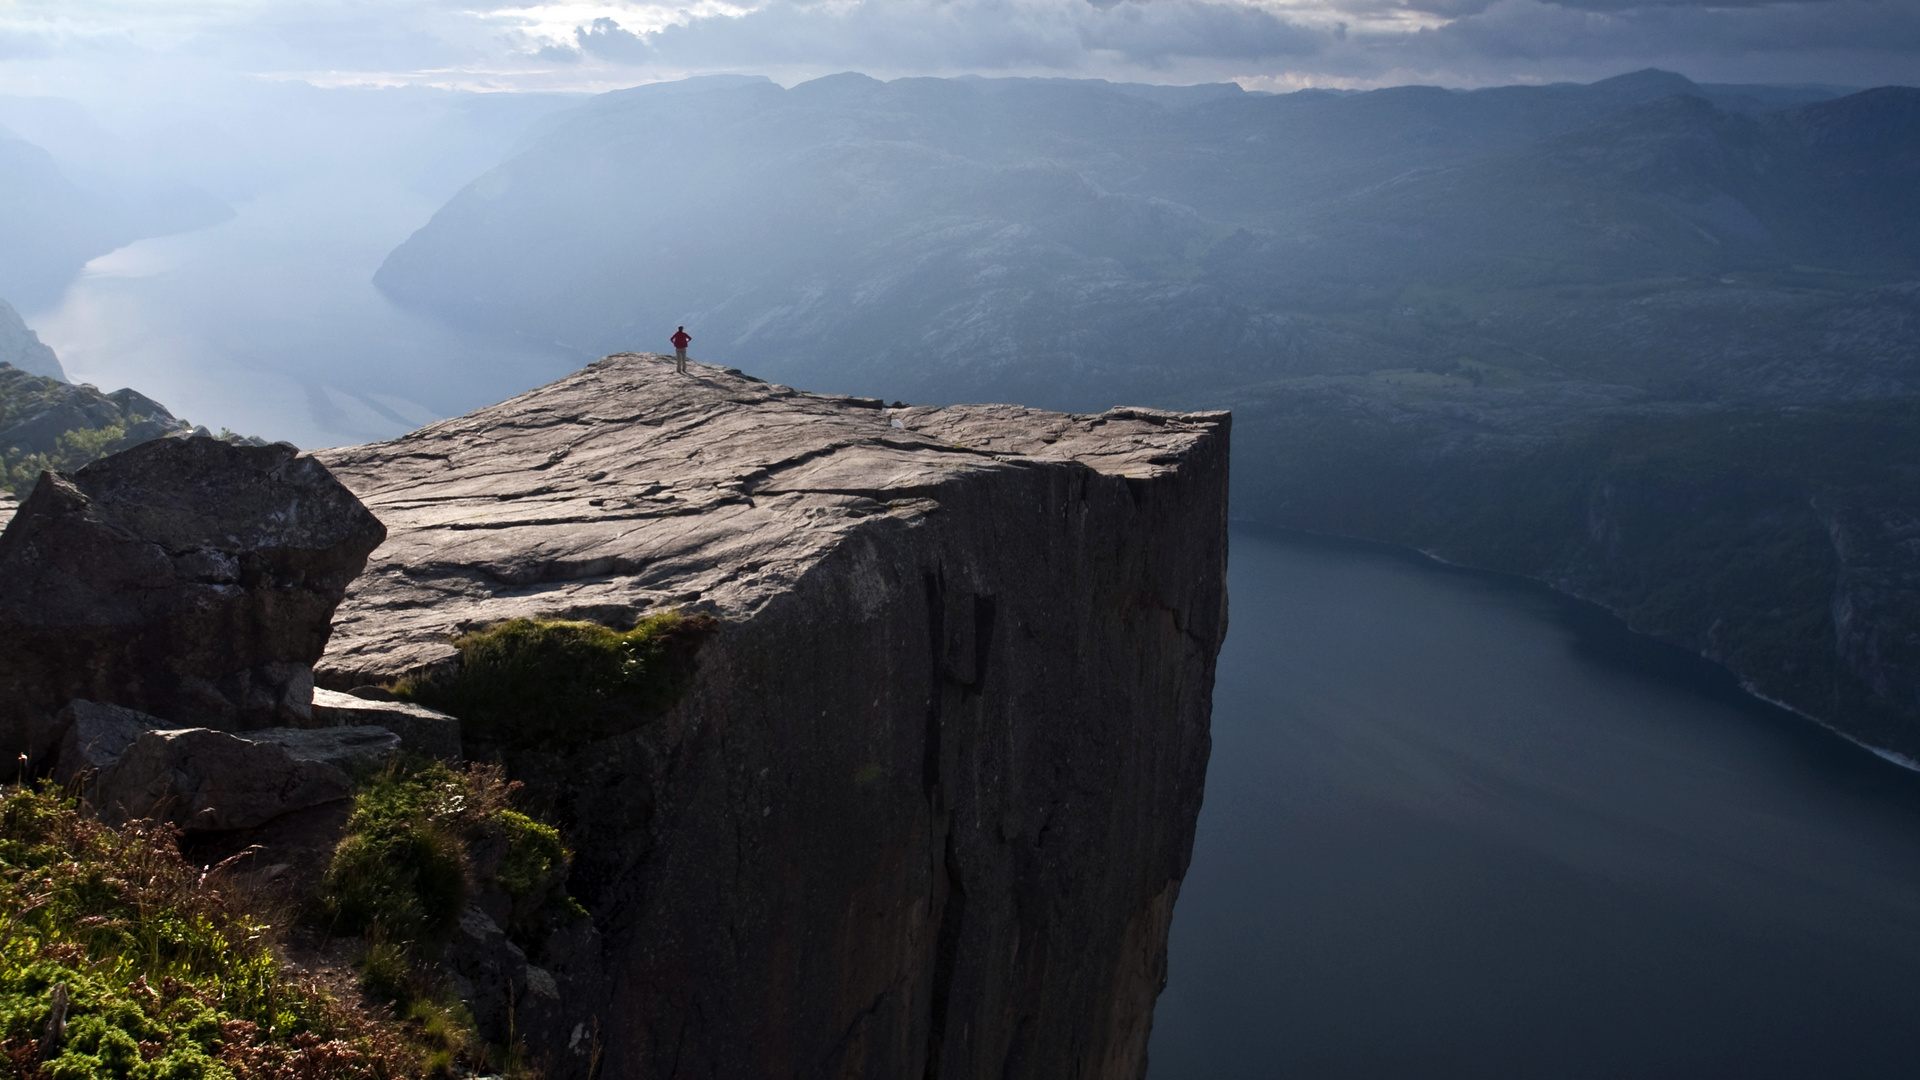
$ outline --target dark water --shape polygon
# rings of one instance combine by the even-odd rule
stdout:
[[[1292,1077],[1920,1078],[1920,777],[1740,693],[1725,674],[1680,652],[1630,635],[1603,613],[1532,587],[1346,544],[1240,532],[1232,539],[1232,631],[1220,660],[1211,766],[1195,855],[1173,922],[1169,983],[1155,1014],[1150,1080]]]

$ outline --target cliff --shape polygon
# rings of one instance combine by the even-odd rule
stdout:
[[[389,537],[341,606],[317,682],[341,691],[452,665],[452,634],[523,614],[625,625],[658,608],[710,611],[719,621],[678,704],[611,737],[513,750],[506,765],[562,824],[578,854],[570,885],[595,927],[530,950],[560,999],[522,1029],[555,1074],[748,1076],[1138,1077],[1205,778],[1213,665],[1224,634],[1228,416],[1121,409],[1083,417],[1004,406],[887,409],[875,400],[809,395],[701,364],[683,378],[661,357],[619,354],[517,399],[388,442],[316,454],[388,527]]]

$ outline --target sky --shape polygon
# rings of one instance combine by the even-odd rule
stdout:
[[[203,90],[229,78],[307,81],[320,85],[428,85],[452,88],[595,91],[721,70],[765,74],[786,85],[847,69],[885,77],[966,73],[1083,76],[1163,83],[1236,80],[1251,89],[1285,90],[1308,86],[1365,87],[1417,83],[1463,86],[1593,79],[1652,65],[1704,81],[1872,85],[1920,82],[1920,0],[929,0],[606,0],[525,5],[487,0],[0,0],[0,93],[52,94],[80,99]]]

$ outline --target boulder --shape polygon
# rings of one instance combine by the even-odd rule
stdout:
[[[79,779],[90,784],[92,777],[114,765],[143,732],[167,726],[163,720],[135,710],[77,699],[64,707],[56,717],[56,724],[61,733],[58,758],[53,771],[54,779],[65,786]]]
[[[169,438],[146,443],[68,474],[45,473],[0,536],[0,751],[28,752],[55,712],[74,699],[115,704],[163,717],[174,726],[237,730],[311,723],[312,666],[327,645],[331,614],[386,530],[318,461],[286,445],[238,446],[210,438]]]
[[[190,832],[251,828],[290,812],[349,796],[354,789],[352,773],[380,768],[399,751],[399,738],[380,728],[349,727],[313,730],[271,729],[241,735],[204,728],[140,730],[110,762],[104,745],[86,762],[99,770],[84,792],[106,821],[116,823],[145,817],[169,821]]]
[[[460,723],[457,718],[425,707],[401,701],[370,699],[317,687],[313,695],[313,718],[318,726],[371,725],[387,729],[397,735],[406,751],[447,760],[459,760],[463,757]]]

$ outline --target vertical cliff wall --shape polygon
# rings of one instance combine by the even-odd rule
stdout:
[[[680,378],[661,357],[620,355],[504,404],[385,443],[318,454],[388,526],[390,537],[342,606],[318,681],[341,690],[449,662],[449,634],[518,614],[623,622],[668,605],[714,612],[722,624],[700,653],[693,688],[669,711],[607,740],[541,747],[510,763],[566,825],[579,854],[571,885],[595,921],[529,957],[554,976],[552,992],[528,1004],[534,1053],[563,1075],[721,1077],[1140,1077],[1172,912],[1202,798],[1214,662],[1224,633],[1228,416],[1127,410],[1077,417],[1006,406],[883,409],[880,402],[803,394],[702,365]]]

